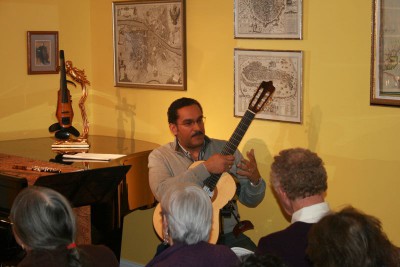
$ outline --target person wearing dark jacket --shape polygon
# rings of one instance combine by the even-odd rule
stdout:
[[[350,206],[348,206],[338,212],[326,216],[313,226],[309,232],[307,253],[315,267],[396,267],[400,266],[400,252],[399,248],[393,245],[383,230],[380,220],[374,216],[368,215]]]
[[[212,244],[208,243],[213,217],[211,200],[205,191],[197,185],[190,183],[177,183],[168,190],[160,202],[161,206],[163,222],[163,231],[164,241],[171,246],[156,256],[145,266],[150,267],[188,267],[201,267],[238,266],[240,262],[238,257],[228,246]]]
[[[49,188],[34,186],[30,186],[19,193],[13,203],[10,214],[10,218],[14,235],[17,242],[26,252],[26,256],[22,260],[16,267],[37,267],[41,266],[52,267],[118,267],[119,263],[115,255],[108,247],[101,245],[76,245],[75,241],[76,229],[76,219],[68,200],[59,193]]]
[[[306,255],[307,241],[307,235],[312,225],[320,220],[321,218],[330,213],[330,209],[324,199],[327,188],[327,174],[322,160],[317,154],[307,149],[299,148],[294,148],[281,151],[278,155],[274,157],[274,161],[271,166],[270,182],[281,207],[287,215],[291,216],[291,225],[285,229],[268,235],[260,239],[256,251],[257,254],[264,254],[269,253],[279,257],[290,267],[307,267],[312,266]]]

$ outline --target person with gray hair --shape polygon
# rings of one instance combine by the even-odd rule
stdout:
[[[280,151],[279,155],[274,157],[274,161],[271,166],[270,183],[277,199],[283,211],[289,216],[291,216],[291,225],[285,229],[260,238],[256,252],[258,254],[273,254],[279,257],[290,267],[307,267],[312,266],[306,255],[307,241],[307,235],[312,225],[317,222],[324,216],[330,213],[330,209],[328,205],[324,200],[327,187],[327,174],[322,159],[315,153],[307,149],[301,148],[293,148]]]
[[[102,267],[119,267],[118,259],[110,249],[102,245],[81,245],[77,246],[75,243],[76,227],[76,221],[75,216],[68,200],[59,193],[49,188],[34,186],[30,186],[19,193],[13,203],[10,214],[10,219],[12,223],[12,229],[17,243],[26,251],[26,255],[18,265],[18,267],[31,267],[35,266],[58,267],[81,267],[91,266]]]
[[[338,212],[326,216],[317,223],[312,226],[308,236],[308,244],[307,253],[315,267],[396,267],[400,266],[400,252],[398,248],[392,244],[383,230],[380,220],[374,216],[368,215],[350,206],[348,206]]]
[[[239,259],[233,251],[228,246],[211,244],[207,242],[210,235],[212,219],[212,206],[211,201],[206,192],[197,185],[189,183],[178,183],[166,191],[160,203],[162,211],[164,242],[169,243],[170,247],[159,254],[145,266],[183,266],[200,267],[205,266],[209,267],[226,266],[236,266],[240,263]]]

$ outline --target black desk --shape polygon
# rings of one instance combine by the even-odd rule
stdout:
[[[125,188],[126,181],[124,181],[112,202],[91,206],[91,229],[92,243],[97,244],[105,244],[113,250],[119,260],[121,246],[123,222],[123,217],[131,212],[128,202],[129,194]],[[147,158],[149,153],[158,146],[157,144],[140,140],[103,136],[90,136],[88,140],[90,146],[89,153],[123,154],[128,156],[137,155],[143,158],[142,163],[147,165]],[[54,139],[50,137],[37,138],[0,141],[0,153],[35,159],[45,161],[57,161],[57,154],[51,149]],[[71,166],[81,169],[92,169],[115,166],[121,165],[122,159],[119,159],[108,162],[73,162]],[[137,166],[142,168],[147,166]]]

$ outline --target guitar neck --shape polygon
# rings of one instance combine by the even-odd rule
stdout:
[[[250,125],[256,114],[253,112],[249,110],[247,110],[239,123],[231,137],[224,147],[221,153],[221,154],[226,155],[233,155]]]
[[[250,125],[256,114],[256,113],[253,112],[249,110],[247,110],[229,140],[225,145],[222,150],[221,154],[226,155],[233,155]],[[211,191],[213,191],[217,184],[221,176],[221,174],[211,174],[211,176],[207,178],[204,182],[204,185],[208,187]]]

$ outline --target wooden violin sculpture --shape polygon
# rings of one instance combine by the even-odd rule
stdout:
[[[75,85],[73,82],[67,81],[66,77],[65,59],[63,50],[60,50],[60,88],[58,92],[58,99],[57,106],[56,115],[58,122],[53,124],[49,128],[49,132],[55,132],[55,137],[58,139],[68,139],[71,134],[77,137],[80,135],[79,131],[74,127],[72,126],[72,122],[74,114],[72,107],[71,95],[67,87],[67,82],[69,82]]]

